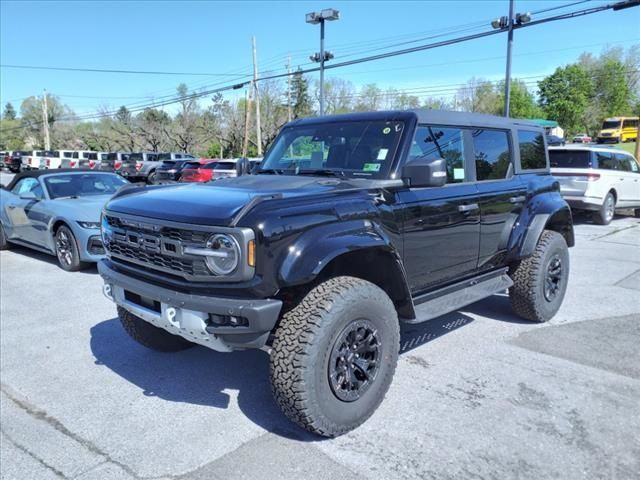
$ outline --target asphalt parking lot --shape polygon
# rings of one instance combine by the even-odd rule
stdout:
[[[604,228],[579,217],[576,222],[576,247],[571,250],[572,271],[566,299],[558,315],[549,324],[533,325],[512,315],[507,297],[498,295],[427,323],[402,329],[402,355],[392,387],[381,407],[362,428],[332,441],[308,435],[292,424],[280,412],[270,394],[267,352],[255,351],[221,354],[199,347],[171,355],[152,352],[131,341],[118,322],[113,304],[101,295],[102,282],[95,269],[77,273],[63,272],[53,258],[18,247],[0,253],[0,478],[5,479],[182,479],[299,478],[442,479],[456,478],[573,479],[582,478],[637,479],[640,470],[640,219],[620,216]]]

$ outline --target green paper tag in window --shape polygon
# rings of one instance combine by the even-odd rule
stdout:
[[[381,164],[377,163],[365,163],[363,167],[363,171],[366,172],[377,172],[380,170]]]

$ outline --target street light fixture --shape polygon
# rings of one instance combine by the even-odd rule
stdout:
[[[514,16],[514,0],[510,0],[509,7],[509,16],[504,16],[493,20],[491,24],[494,29],[501,29],[508,28],[508,37],[505,82],[505,93],[504,116],[508,117],[510,113],[510,93],[511,87],[510,83],[511,79],[511,63],[514,25],[522,25],[531,21],[531,12],[519,13]]]
[[[330,8],[331,9],[324,9],[318,12],[313,12],[305,14],[305,22],[313,25],[320,24],[320,52],[310,56],[311,61],[318,63],[320,63],[320,107],[319,111],[320,115],[324,115],[324,62],[334,58],[334,55],[330,52],[325,52],[324,47],[324,33],[325,21],[332,21],[340,19],[340,13],[338,10]]]

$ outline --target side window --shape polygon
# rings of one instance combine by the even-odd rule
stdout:
[[[30,191],[34,191],[38,197],[42,197],[42,190],[37,179],[33,178],[24,178],[17,183],[12,189],[11,192],[16,195],[20,195]]]
[[[546,159],[544,141],[542,133],[524,130],[518,130],[519,149],[522,169],[542,169],[546,168]]]
[[[497,130],[477,129],[472,132],[476,167],[476,177],[478,181],[502,179],[506,178],[511,160],[511,155],[508,137],[508,132]]]
[[[596,157],[597,155],[598,168],[608,170],[619,170],[617,162],[612,154],[608,152],[597,152]]]
[[[429,160],[442,158],[446,160],[447,166],[447,183],[457,183],[464,182],[465,178],[464,158],[465,158],[463,135],[465,130],[459,128],[451,127],[431,126],[421,125],[417,127],[410,153],[410,160],[420,158]]]

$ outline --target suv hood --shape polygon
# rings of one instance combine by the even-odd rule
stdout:
[[[223,226],[228,225],[236,214],[255,196],[280,194],[284,198],[295,198],[318,194],[335,193],[356,188],[369,189],[374,187],[373,182],[367,180],[330,178],[305,176],[275,175],[262,174],[220,179],[207,184],[185,184],[154,186],[121,194],[110,201],[106,207],[110,212],[186,223]]]

